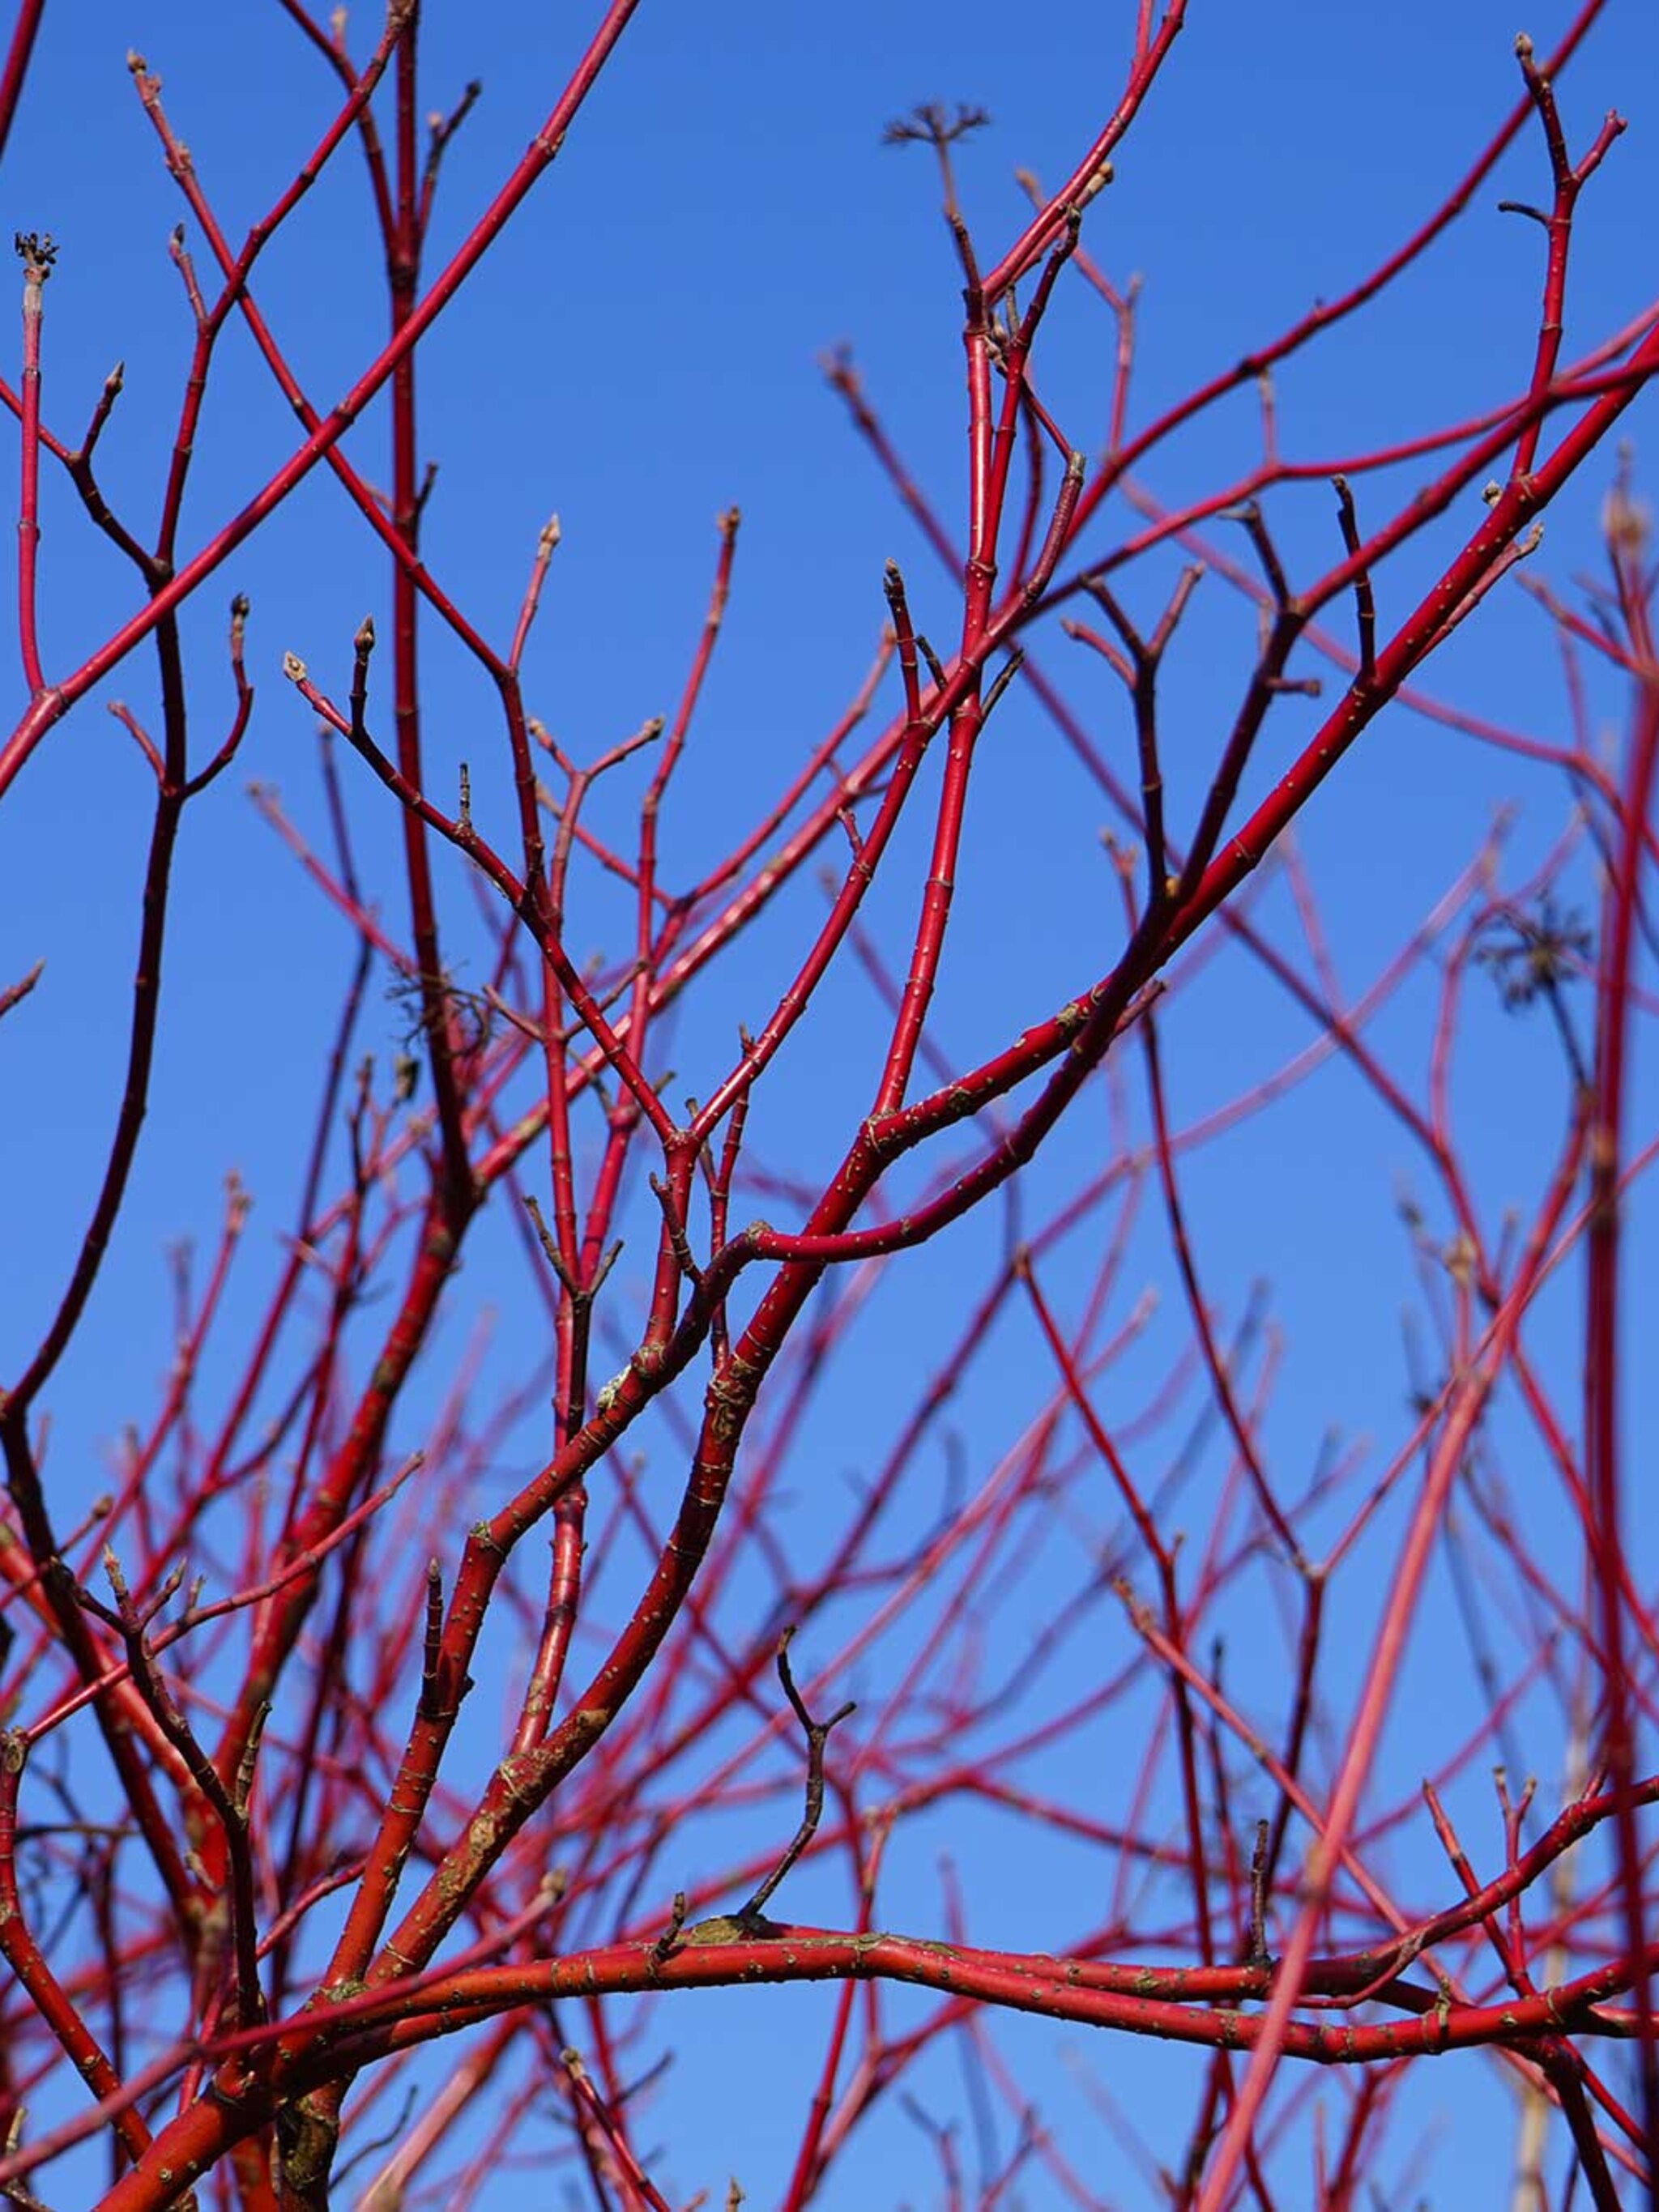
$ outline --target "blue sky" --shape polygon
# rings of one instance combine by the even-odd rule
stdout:
[[[422,438],[439,469],[425,549],[436,574],[504,638],[538,531],[556,508],[565,532],[528,665],[531,705],[574,754],[588,757],[673,702],[701,618],[723,508],[744,519],[729,625],[665,831],[670,872],[690,878],[836,717],[868,666],[884,616],[881,566],[899,558],[923,627],[949,635],[955,597],[827,390],[817,363],[849,344],[896,444],[954,528],[963,511],[958,281],[926,157],[880,143],[883,125],[933,97],[983,104],[994,124],[962,163],[964,204],[988,258],[1016,233],[1024,205],[1012,173],[1056,179],[1115,97],[1133,9],[1061,1],[1027,20],[975,0],[684,10],[646,3],[551,174],[438,328],[422,359]],[[209,1402],[234,1370],[234,1324],[258,1310],[303,1166],[317,1056],[352,949],[245,795],[264,782],[316,833],[322,816],[308,719],[278,670],[285,650],[343,696],[363,613],[386,605],[386,564],[320,471],[203,594],[186,623],[197,675],[199,747],[229,709],[216,641],[232,590],[251,599],[249,670],[258,687],[239,766],[187,822],[149,1127],[120,1231],[82,1342],[52,1393],[52,1468],[66,1499],[91,1497],[121,1428],[152,1402],[170,1355],[165,1249],[183,1237],[208,1247],[234,1168],[257,1200],[248,1279],[234,1287]],[[1438,203],[1518,89],[1512,15],[1488,2],[1194,10],[1085,242],[1117,282],[1143,276],[1133,423],[1355,280]],[[116,357],[127,388],[101,453],[112,502],[153,514],[189,329],[165,241],[181,210],[125,66],[144,53],[226,227],[235,235],[269,204],[331,111],[332,85],[276,6],[93,4],[47,14],[36,77],[4,158],[12,228],[52,230],[62,248],[47,291],[46,417],[75,437]],[[119,1084],[147,781],[96,700],[52,737],[0,814],[0,983],[41,957],[46,981],[0,1039],[14,1171],[0,1375],[32,1341],[79,1237]],[[1285,1470],[1309,1468],[1332,1425],[1388,1457],[1403,1433],[1402,1304],[1415,1294],[1395,1203],[1401,1177],[1427,1182],[1404,1139],[1336,1066],[1195,1153],[1183,1189],[1223,1314],[1269,1284],[1285,1348],[1267,1438]],[[1118,910],[1097,843],[1106,808],[1018,689],[998,712],[969,824],[964,884],[937,1006],[944,1049],[966,1065],[1105,965]],[[1285,370],[1279,419],[1288,453],[1335,458],[1461,416],[1524,382],[1535,324],[1541,238],[1498,198],[1540,199],[1547,179],[1528,131],[1454,232],[1386,303]],[[1300,842],[1346,988],[1357,991],[1467,862],[1499,803],[1516,800],[1505,877],[1516,881],[1559,835],[1570,794],[1402,709],[1387,714],[1318,799]],[[735,2169],[770,2202],[829,2007],[823,1992],[731,1997],[685,2035],[647,2136],[678,2202]],[[1569,353],[1632,318],[1658,289],[1659,138],[1648,11],[1612,9],[1560,87],[1576,151],[1613,104],[1632,125],[1583,198],[1569,303]],[[423,85],[435,109],[477,77],[483,93],[447,158],[429,264],[462,236],[527,141],[587,33],[580,11],[434,9],[423,39]],[[359,163],[327,176],[261,270],[260,299],[319,403],[346,387],[378,342],[383,313]],[[1525,1203],[1558,1128],[1543,1025],[1502,1020],[1488,1000],[1471,1011],[1455,1093],[1480,1206]],[[942,1844],[971,1852],[988,1942],[1062,1942],[1091,1869],[1012,1826],[957,1838],[928,1821],[894,1854],[893,1923],[930,1932]],[[1308,1042],[1306,1020],[1235,959],[1199,979],[1164,1034],[1174,1114],[1182,1125],[1245,1090]],[[833,978],[811,1042],[785,1058],[756,1107],[757,1157],[806,1173],[834,1164],[873,1073],[868,987]],[[1000,1216],[885,1276],[857,1342],[877,1420],[893,1418],[993,1258]],[[1451,703],[1564,742],[1561,689],[1547,623],[1505,588],[1436,665]],[[295,437],[292,418],[238,331],[209,404],[184,542],[200,544],[264,480]],[[1190,803],[1248,658],[1251,619],[1214,581],[1204,586],[1169,675],[1166,764],[1176,805]],[[43,556],[43,640],[49,670],[70,666],[135,603],[64,483],[48,476]],[[686,1090],[721,1064],[792,970],[820,910],[810,884],[675,1026]],[[497,1308],[487,1381],[505,1389],[537,1352],[536,1318],[483,1239],[397,1442],[411,1446],[484,1308]],[[1072,2067],[1097,2065],[1158,2143],[1158,2100],[1186,2081],[1186,2061],[1008,2028],[1005,2048],[1048,2081],[1074,2147],[1091,2124]],[[1510,2123],[1475,2062],[1430,2079],[1424,2126],[1446,2130],[1433,2202],[1504,2201],[1486,2153]],[[1079,285],[1057,301],[1042,389],[1079,445],[1097,444],[1109,386],[1111,332]],[[505,820],[489,703],[456,653],[432,642],[428,724],[435,778],[471,760],[480,820]],[[1401,1705],[1424,1740],[1389,1739],[1387,1773],[1405,1788],[1480,1708],[1466,1649],[1427,1640]],[[933,2154],[917,2129],[884,2106],[856,2141],[829,2202],[937,2201]],[[1171,501],[1236,472],[1255,456],[1253,406],[1232,402],[1160,456],[1147,483]],[[981,1472],[1031,1403],[1030,1345],[1012,1337],[963,1407]],[[1180,1340],[1177,1297],[1154,1219],[1137,1235],[1121,1297],[1164,1282],[1166,1306],[1122,1381],[1122,1415]],[[1113,679],[1079,648],[1046,638],[1041,658],[1121,770],[1131,759]],[[1562,586],[1594,561],[1606,453],[1550,515],[1540,562]],[[1287,493],[1270,509],[1288,557],[1309,568],[1334,557],[1329,494]],[[1036,1221],[1098,1153],[1100,1125],[1080,1118],[1027,1179],[1020,1204]],[[1420,1075],[1433,1016],[1427,978],[1402,994],[1374,1032],[1407,1076]],[[1290,701],[1269,726],[1253,789],[1291,757],[1317,708]],[[901,964],[915,842],[870,917]],[[1153,2201],[1103,2135],[1090,2185],[1126,2209]],[[364,872],[386,876],[395,823],[354,789]],[[1382,581],[1385,620],[1468,516],[1411,551]],[[821,1408],[799,1449],[825,1480],[856,1455]],[[1278,1659],[1240,1623],[1233,1678],[1269,1697]],[[621,910],[592,886],[571,949],[614,945]],[[153,713],[153,671],[141,655],[98,696]],[[931,2110],[972,2112],[948,2065],[925,2078]],[[1136,580],[1131,602],[1147,617],[1173,577],[1173,560]],[[369,415],[351,455],[384,474],[384,421]],[[1091,1255],[1056,1260],[1054,1292],[1082,1297]],[[394,1012],[372,1000],[364,1046],[397,1048]],[[866,1662],[854,1693],[878,1701],[902,1654]],[[1040,1626],[1041,1580],[1001,1632],[1017,1643]],[[792,1905],[846,1910],[808,1871]],[[1554,6],[1527,25],[1542,52],[1567,18]],[[1640,479],[1651,402],[1628,418]],[[1261,890],[1263,915],[1285,934],[1282,885]],[[1540,1360],[1570,1376],[1572,1344],[1540,1343]],[[1492,1821],[1484,1778],[1469,1784],[1471,1821]],[[1467,2109],[1490,2109],[1495,2138],[1474,2135]]]

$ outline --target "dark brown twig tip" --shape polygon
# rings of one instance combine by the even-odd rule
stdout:
[[[653,1945],[650,1954],[650,1963],[654,1967],[661,1966],[674,1950],[685,1922],[688,1906],[686,1894],[684,1891],[675,1893],[672,1904],[669,1924]]]
[[[1271,1824],[1265,1819],[1257,1821],[1251,1863],[1248,1964],[1264,1966],[1270,1963],[1271,1955],[1266,1939],[1267,1864]]]
[[[988,720],[1024,663],[1024,654],[1023,648],[1016,648],[1002,668],[999,671],[984,698],[981,712],[981,726]]]
[[[265,1699],[257,1707],[239,1760],[231,1793],[231,1805],[236,1818],[245,1823],[256,1777],[258,1755],[264,1731],[271,1710],[270,1701]]]
[[[598,1294],[624,1248],[623,1240],[617,1237],[607,1249],[598,1264],[586,1293],[590,1301]]]
[[[0,1015],[3,1015],[35,989],[44,971],[46,961],[42,958],[36,961],[31,969],[15,983],[0,989]]]
[[[856,1710],[855,1701],[847,1701],[823,1723],[814,1722],[793,1679],[787,1654],[795,1632],[793,1624],[781,1633],[776,1650],[776,1663],[780,1680],[788,1701],[806,1736],[808,1760],[803,1817],[795,1835],[774,1869],[735,1917],[740,1923],[758,1920],[767,1902],[810,1844],[821,1820],[824,1790],[823,1764],[825,1747],[831,1730]]]
[[[953,119],[942,101],[919,102],[907,116],[890,122],[883,130],[882,143],[889,146],[914,143],[929,144],[939,152],[990,124],[990,115],[984,108],[959,102]]]
[[[430,1722],[440,1716],[439,1681],[443,1620],[441,1570],[435,1557],[428,1562],[422,1680],[418,1707],[422,1718]]]
[[[579,1286],[560,1253],[551,1233],[546,1224],[538,1200],[533,1194],[525,1194],[523,1204],[532,1222],[545,1256],[553,1273],[568,1296],[574,1300],[579,1297]]]
[[[702,1273],[692,1255],[684,1218],[671,1185],[653,1172],[647,1179],[662,1212],[665,1231],[675,1261],[687,1280],[695,1285],[702,1282]]]
[[[481,80],[474,79],[468,82],[457,105],[447,117],[436,111],[428,115],[428,123],[435,147],[441,147],[455,132],[482,94],[483,88]]]

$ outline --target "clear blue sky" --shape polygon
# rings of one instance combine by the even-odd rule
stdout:
[[[994,124],[963,161],[966,203],[988,259],[1014,234],[1024,204],[1012,172],[1057,179],[1115,97],[1133,9],[1060,0],[1029,17],[979,0],[701,8],[650,1],[544,181],[422,357],[424,452],[439,464],[425,550],[494,636],[505,637],[538,532],[556,508],[565,532],[531,664],[532,705],[574,754],[587,757],[672,703],[702,617],[714,515],[743,509],[736,586],[721,655],[666,830],[671,873],[719,851],[750,793],[782,781],[852,692],[884,617],[881,564],[896,556],[912,580],[920,620],[949,634],[950,584],[899,511],[815,367],[845,341],[916,476],[954,527],[963,510],[958,282],[929,164],[880,145],[882,125],[921,98],[982,104]],[[191,612],[198,669],[197,744],[229,699],[212,649],[232,590],[252,600],[249,670],[259,688],[240,765],[187,822],[169,964],[170,1015],[139,1170],[82,1344],[51,1393],[53,1471],[67,1499],[100,1488],[124,1423],[143,1416],[170,1356],[164,1249],[217,1224],[225,1173],[252,1187],[259,1246],[229,1315],[254,1312],[290,1212],[325,1035],[350,947],[243,795],[250,779],[281,787],[297,819],[320,814],[307,717],[279,676],[292,649],[343,695],[352,637],[386,604],[385,562],[322,473],[230,563]],[[1257,8],[1196,7],[1085,242],[1115,281],[1144,275],[1134,421],[1345,288],[1437,204],[1517,95],[1514,32],[1496,0],[1407,0],[1387,12],[1264,0]],[[127,76],[135,48],[164,79],[165,99],[234,235],[268,204],[332,108],[333,83],[276,7],[111,0],[46,12],[35,81],[5,156],[4,228],[52,230],[62,259],[48,289],[45,414],[73,439],[118,356],[127,389],[101,463],[112,502],[151,513],[189,334],[165,250],[181,208]],[[32,1341],[80,1234],[118,1096],[147,780],[94,702],[45,747],[0,816],[0,984],[45,956],[42,988],[0,1037],[10,1163],[0,1376]],[[1395,1179],[1419,1173],[1404,1140],[1338,1070],[1191,1158],[1186,1192],[1223,1314],[1235,1322],[1258,1279],[1285,1339],[1268,1440],[1287,1471],[1311,1467],[1322,1436],[1373,1434],[1385,1459],[1403,1431],[1400,1315],[1414,1293]],[[1534,133],[1524,134],[1455,232],[1374,316],[1291,366],[1279,383],[1285,447],[1299,456],[1353,453],[1509,396],[1525,380],[1542,252],[1499,197],[1539,199],[1548,187]],[[1094,839],[1107,817],[1033,703],[1002,708],[970,823],[968,886],[939,1001],[938,1033],[963,1064],[1094,977],[1117,912]],[[1390,714],[1321,798],[1301,836],[1346,988],[1369,980],[1470,854],[1500,801],[1521,808],[1504,866],[1516,880],[1548,848],[1570,795],[1402,711]],[[830,2001],[821,1991],[744,1996],[709,2008],[642,2135],[678,2202],[738,2171],[756,2205],[771,2201]],[[1560,85],[1574,148],[1617,104],[1632,127],[1586,193],[1574,261],[1567,347],[1611,330],[1658,294],[1659,117],[1650,9],[1618,4]],[[429,104],[447,107],[471,77],[483,95],[447,161],[429,265],[462,235],[542,118],[586,34],[582,9],[432,7],[422,60]],[[326,404],[378,343],[383,311],[359,162],[342,159],[261,270],[259,297],[315,400]],[[1552,1114],[1524,1102],[1559,1071],[1537,1030],[1473,1015],[1457,1098],[1475,1154],[1477,1197],[1490,1220],[1534,1194]],[[1165,1040],[1175,1115],[1182,1124],[1223,1103],[1307,1042],[1304,1019],[1261,983],[1219,968],[1172,1013]],[[868,1091],[868,997],[855,981],[830,994],[811,1054],[782,1067],[757,1109],[757,1152],[776,1166],[812,1167],[838,1153]],[[1155,2116],[1188,2063],[1017,2024],[1006,2043],[1061,2114],[1103,2200],[1155,2202],[1139,2177],[1117,2169],[1070,2067],[1096,2068],[1163,2142]],[[1445,655],[1437,690],[1452,702],[1564,743],[1567,724],[1547,625],[1512,589]],[[192,548],[242,502],[294,442],[293,420],[238,331],[227,341],[183,535]],[[67,489],[47,476],[42,601],[49,672],[71,665],[135,602]],[[1000,1223],[893,1272],[866,1354],[884,1414],[939,1340],[949,1291],[996,1248]],[[1060,1944],[1093,1911],[1074,1861],[1034,1874],[1013,1828],[960,1841],[977,1854],[981,1940]],[[1479,2061],[1425,2081],[1424,2124],[1446,2130],[1432,2201],[1474,2207],[1504,2202],[1505,2096]],[[804,892],[674,1037],[684,1089],[697,1091],[797,959],[817,907]],[[1242,623],[1218,585],[1170,676],[1169,773],[1179,797],[1236,696]],[[1077,443],[1092,448],[1110,386],[1108,321],[1083,300],[1062,299],[1043,386]],[[915,2128],[884,2106],[837,2172],[833,2206],[936,2202],[933,2154]],[[501,817],[489,703],[453,655],[434,647],[427,708],[435,759],[472,758],[480,816]],[[1400,1789],[1456,1740],[1480,1706],[1466,1649],[1429,1645],[1407,1707],[1425,1735],[1388,1759]],[[1242,469],[1255,453],[1239,404],[1159,458],[1147,480],[1171,499]],[[1608,452],[1551,515],[1540,562],[1564,582],[1593,561]],[[963,1410],[981,1473],[1034,1403],[1029,1344]],[[1126,771],[1128,735],[1109,678],[1057,639],[1043,662]],[[484,1253],[461,1285],[400,1449],[418,1443],[446,1362],[499,1293]],[[1172,1354],[1183,1325],[1154,1223],[1132,1252],[1124,1310],[1144,1281],[1164,1283],[1166,1310],[1125,1400]],[[893,1923],[933,1932],[937,1826],[896,1864]],[[1297,492],[1273,511],[1291,556],[1331,557],[1328,494]],[[1433,1012],[1411,991],[1377,1036],[1414,1079]],[[925,2079],[933,2110],[963,2118],[966,2171],[994,2156],[947,2063]],[[1099,1148],[1085,1129],[1033,1172],[1030,1218]],[[489,1376],[504,1382],[534,1356],[535,1315],[500,1316]],[[832,1407],[801,1449],[837,1481],[852,1455]],[[1301,702],[1271,725],[1261,774],[1279,766],[1316,711]],[[141,656],[100,696],[152,713],[153,669]],[[361,790],[367,869],[391,853],[391,817]],[[349,449],[371,478],[385,475],[384,422],[371,416]],[[613,945],[618,915],[599,896],[573,951]],[[1525,25],[1543,52],[1567,18],[1555,0]],[[910,895],[878,910],[896,964]],[[1496,1849],[1484,1778],[1462,1808]],[[1403,605],[1425,560],[1411,556],[1384,592]],[[366,1042],[395,1048],[396,1016],[376,1006]],[[1252,1623],[1240,1623],[1231,1678],[1248,1685]],[[874,1656],[852,1686],[879,1701],[884,1667]],[[1628,422],[1640,474],[1652,402]],[[1086,1280],[1089,1255],[1057,1270],[1056,1293]]]

